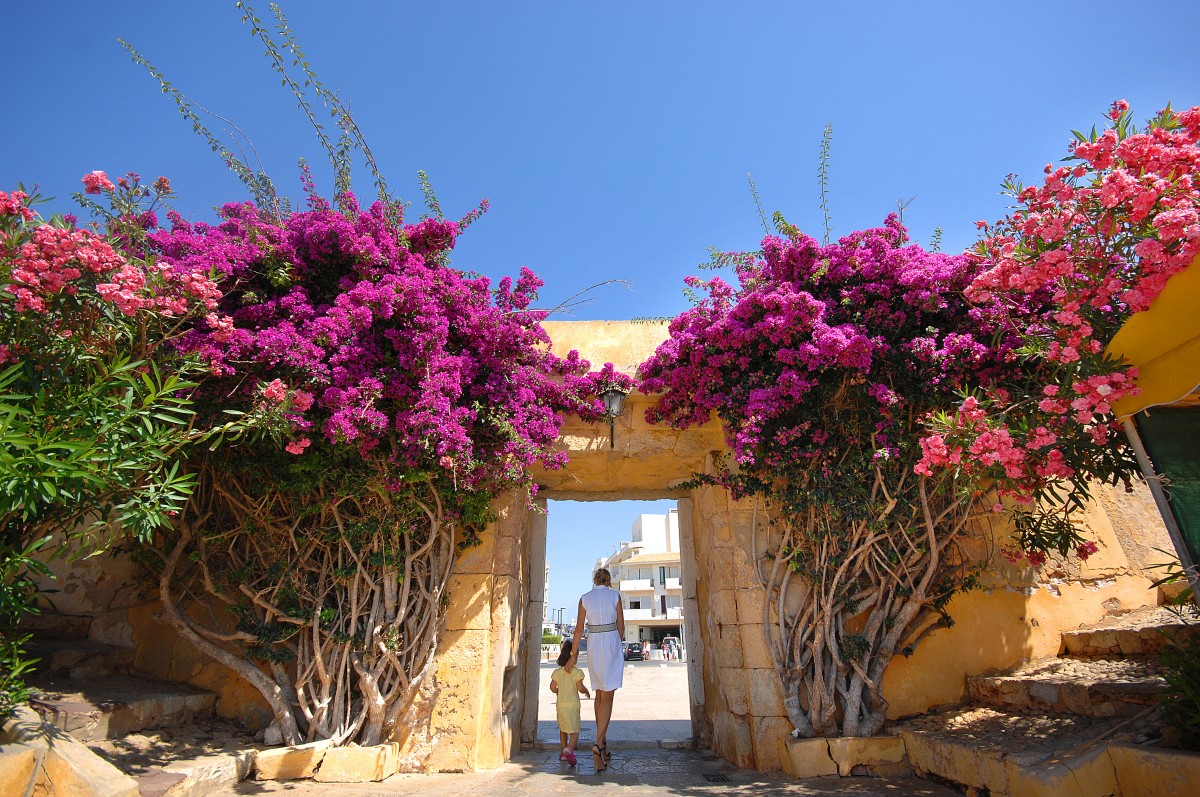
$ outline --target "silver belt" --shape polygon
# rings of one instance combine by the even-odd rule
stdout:
[[[601,624],[589,624],[588,628],[590,633],[597,633],[617,631],[617,624],[615,623]]]

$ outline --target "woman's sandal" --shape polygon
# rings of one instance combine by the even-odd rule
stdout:
[[[608,763],[608,759],[605,755],[605,748],[601,747],[597,744],[593,744],[591,752],[593,757],[594,769],[597,773],[603,771],[607,768]]]

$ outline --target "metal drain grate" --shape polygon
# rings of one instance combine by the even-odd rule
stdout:
[[[710,783],[726,783],[731,781],[728,775],[720,773],[710,773],[704,775],[705,780]]]

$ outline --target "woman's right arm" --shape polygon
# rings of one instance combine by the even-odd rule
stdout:
[[[577,620],[575,627],[572,644],[572,651],[570,660],[572,664],[578,659],[580,642],[582,637],[586,618],[586,613],[581,599],[579,600]]]

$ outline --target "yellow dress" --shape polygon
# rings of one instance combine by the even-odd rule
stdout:
[[[557,698],[557,716],[560,732],[571,734],[580,732],[581,724],[581,704],[577,684],[583,681],[584,675],[578,667],[574,667],[569,674],[563,667],[558,667],[552,674],[552,680],[558,685]]]

